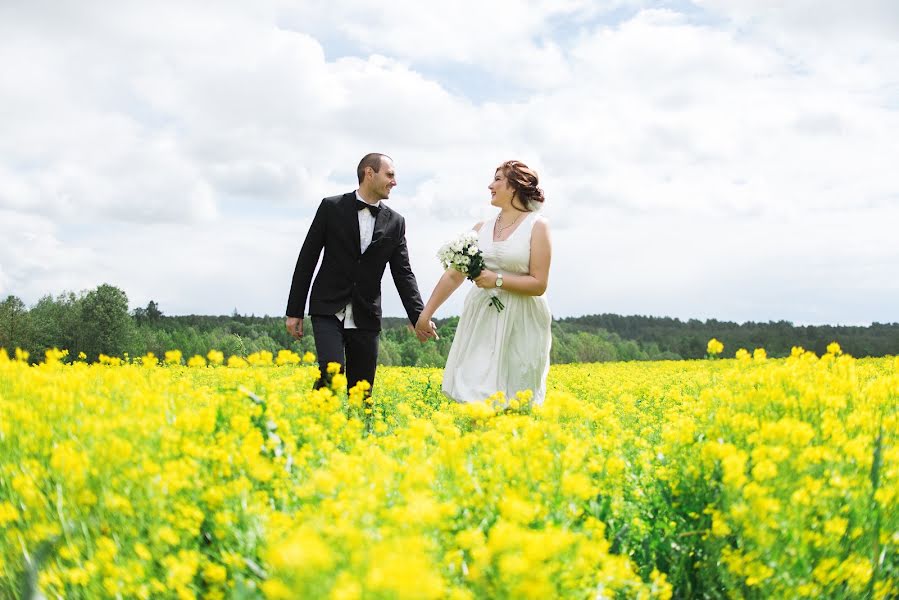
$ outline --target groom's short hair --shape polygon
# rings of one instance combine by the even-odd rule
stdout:
[[[389,156],[379,153],[369,153],[362,158],[357,168],[357,174],[358,182],[361,184],[364,178],[365,172],[365,168],[371,167],[375,173],[380,171],[382,160],[382,158],[386,158],[392,160]]]

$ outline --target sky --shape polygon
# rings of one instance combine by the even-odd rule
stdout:
[[[15,294],[30,307],[43,296],[88,290],[106,282],[125,290],[133,309],[155,300],[164,314],[228,314],[283,315],[296,257],[320,199],[356,189],[355,166],[366,152],[383,152],[394,158],[398,184],[387,203],[405,217],[412,265],[425,301],[442,272],[435,251],[448,239],[495,215],[487,187],[499,162],[519,159],[539,172],[553,252],[547,296],[555,318],[608,313],[728,320],[860,325],[899,321],[899,5],[895,0],[709,0],[654,2],[631,0],[462,0],[452,3],[344,0],[178,2],[2,0],[0,9],[0,298]],[[383,284],[384,315],[405,314],[387,269]],[[466,283],[435,316],[458,315],[470,282]]]

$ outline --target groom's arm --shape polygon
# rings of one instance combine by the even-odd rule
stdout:
[[[324,200],[320,205],[311,224],[299,254],[293,276],[287,304],[286,315],[290,317],[297,317],[302,319],[305,313],[306,302],[313,274],[325,242],[325,205]]]
[[[410,322],[415,325],[424,307],[415,277],[412,271],[408,253],[405,231],[405,223],[401,216],[400,227],[400,242],[394,250],[390,258],[389,263],[392,277]]]

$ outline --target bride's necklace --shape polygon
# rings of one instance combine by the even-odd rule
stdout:
[[[495,237],[501,237],[503,231],[504,231],[517,223],[523,213],[521,213],[510,223],[504,226],[500,226],[500,221],[499,217],[495,222],[494,230]]]

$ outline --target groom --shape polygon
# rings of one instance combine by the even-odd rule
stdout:
[[[303,335],[303,320],[307,295],[312,282],[309,309],[321,375],[315,386],[316,390],[331,383],[326,366],[332,362],[339,363],[347,377],[348,389],[364,380],[373,385],[376,371],[381,317],[381,280],[387,263],[411,324],[415,325],[423,308],[423,303],[411,268],[406,244],[404,219],[384,203],[396,183],[393,160],[384,154],[371,153],[362,158],[357,168],[359,187],[356,191],[323,199],[310,226],[298,257],[288,298],[286,326],[291,335],[299,340]],[[428,332],[415,332],[421,342],[437,335],[432,321]],[[311,279],[323,249],[325,255],[313,284]]]

